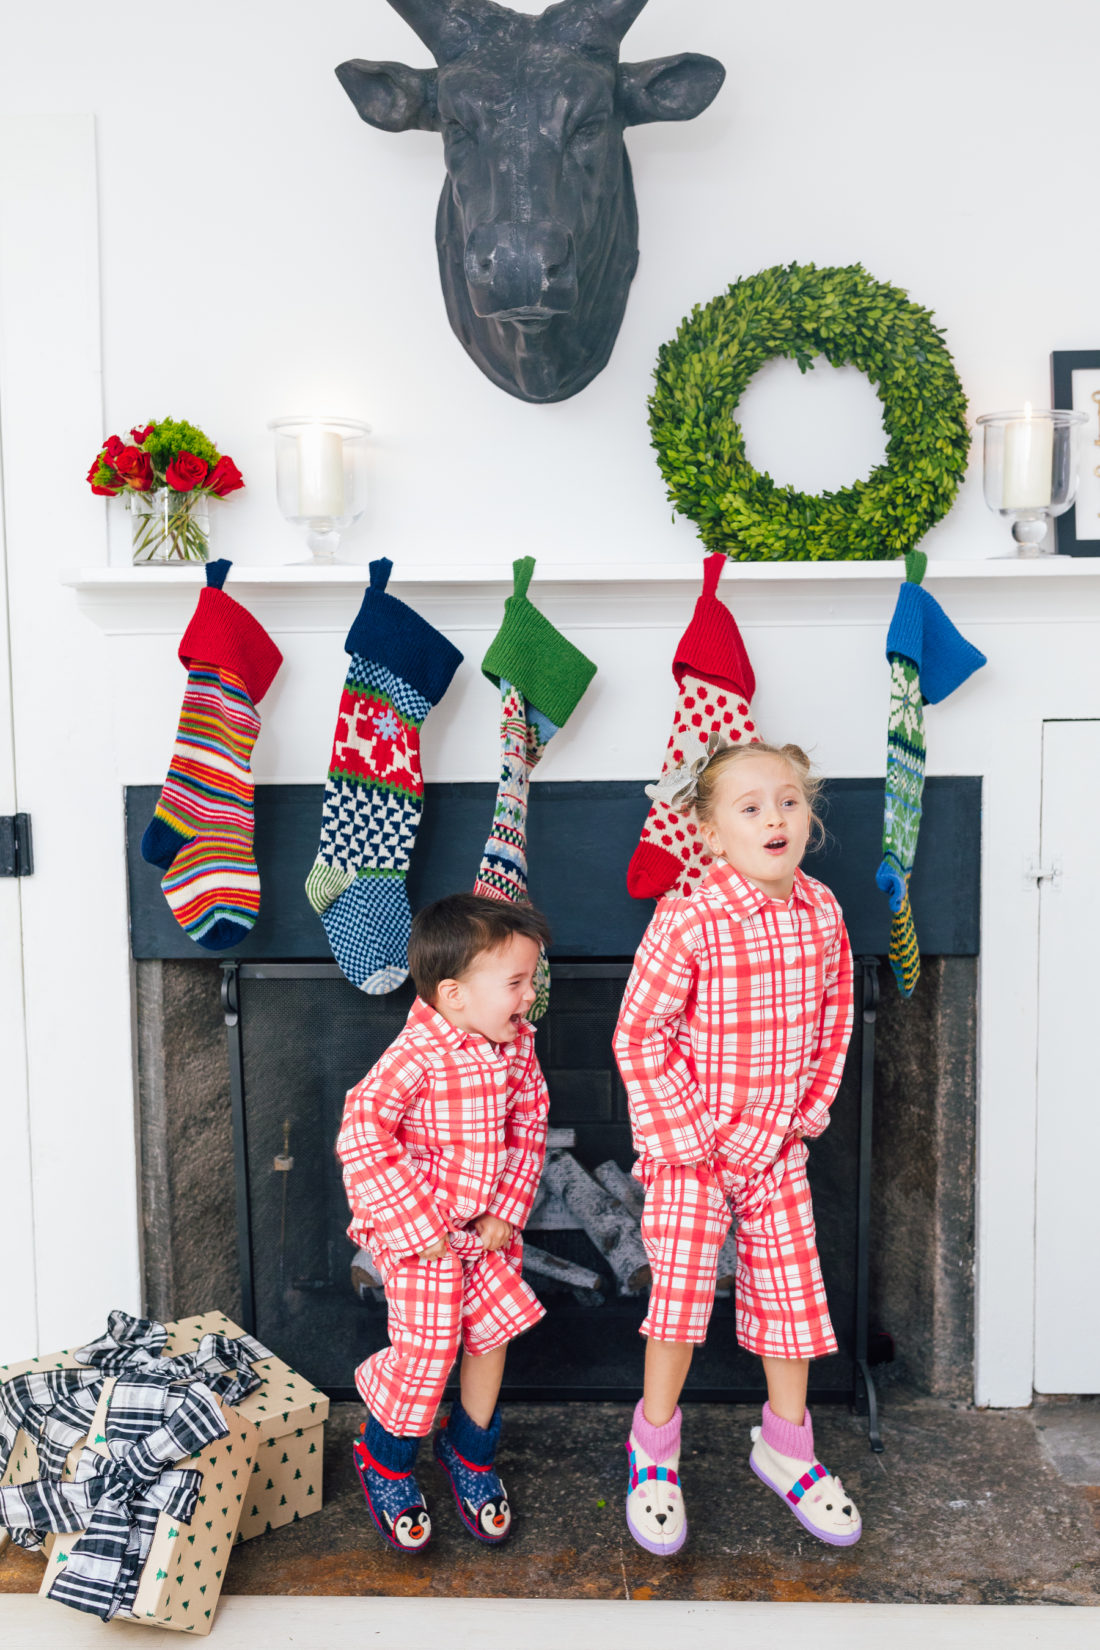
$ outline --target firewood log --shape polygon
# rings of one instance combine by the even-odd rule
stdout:
[[[589,1175],[569,1152],[554,1150],[547,1154],[544,1179],[550,1193],[560,1197],[598,1250],[603,1254],[618,1283],[620,1294],[636,1294],[647,1288],[651,1280],[650,1268],[641,1241],[636,1218]]]
[[[351,1279],[352,1287],[359,1299],[365,1303],[370,1298],[381,1304],[385,1304],[385,1297],[381,1279],[374,1262],[368,1251],[360,1248],[351,1261]]]
[[[645,1193],[640,1183],[627,1173],[612,1159],[595,1167],[594,1175],[599,1184],[640,1219],[644,1203]],[[736,1245],[732,1236],[727,1236],[719,1253],[716,1292],[724,1296],[734,1287],[737,1262]]]
[[[593,1306],[603,1305],[603,1281],[598,1273],[568,1260],[546,1252],[525,1242],[523,1249],[523,1270],[539,1281],[544,1290],[547,1285],[569,1290],[582,1305]]]

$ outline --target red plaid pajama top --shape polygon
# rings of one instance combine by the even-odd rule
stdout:
[[[614,1047],[628,1096],[641,1177],[645,1179],[646,1163],[684,1165],[718,1161],[741,1187],[769,1168],[793,1132],[812,1139],[824,1131],[840,1080],[852,1023],[852,956],[840,908],[830,890],[798,870],[789,902],[774,901],[722,861],[715,861],[692,898],[665,899],[658,907],[638,951],[621,1008]]]
[[[362,1081],[348,1093],[336,1148],[352,1213],[348,1235],[358,1246],[381,1242],[398,1258],[415,1256],[485,1212],[521,1228],[528,1218],[543,1166],[549,1101],[545,1082],[535,1054],[533,1026],[523,1022],[513,1045],[494,1045],[479,1035],[458,1030],[418,996],[400,1035]]]

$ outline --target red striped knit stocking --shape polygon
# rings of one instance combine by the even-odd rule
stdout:
[[[221,588],[231,564],[223,559],[206,566],[207,585],[178,650],[188,676],[169,772],[154,815],[142,838],[142,856],[165,871],[161,887],[177,921],[202,948],[218,951],[241,942],[255,924],[261,889],[253,854],[253,782],[249,759],[261,726],[256,706],[269,688],[283,658],[261,625]]]
[[[674,721],[661,773],[699,757],[714,732],[727,744],[759,742],[750,706],[756,682],[734,616],[715,594],[726,559],[724,553],[708,555],[704,564],[704,587],[673,659],[673,672],[679,691]],[[628,890],[634,898],[658,898],[667,893],[689,894],[694,891],[711,862],[696,828],[662,801],[654,801],[627,871]]]

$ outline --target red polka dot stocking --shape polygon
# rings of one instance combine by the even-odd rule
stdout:
[[[671,736],[667,745],[662,774],[698,757],[715,731],[726,744],[758,742],[751,704],[756,682],[735,619],[727,607],[717,599],[716,588],[727,558],[719,552],[705,558],[704,585],[691,621],[676,650],[672,668],[680,691]],[[695,824],[675,812],[664,801],[654,801],[627,873],[628,890],[635,898],[657,898],[667,894],[691,894],[711,863]]]

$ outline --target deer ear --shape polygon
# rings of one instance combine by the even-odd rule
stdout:
[[[692,120],[708,107],[722,86],[726,72],[723,65],[711,57],[693,53],[686,53],[635,64],[624,63],[619,65],[617,90],[619,105],[627,125],[664,121]]]
[[[350,60],[338,66],[334,72],[363,120],[384,131],[399,132],[412,129],[439,130],[436,93],[437,75],[435,70],[416,70],[400,63]]]

